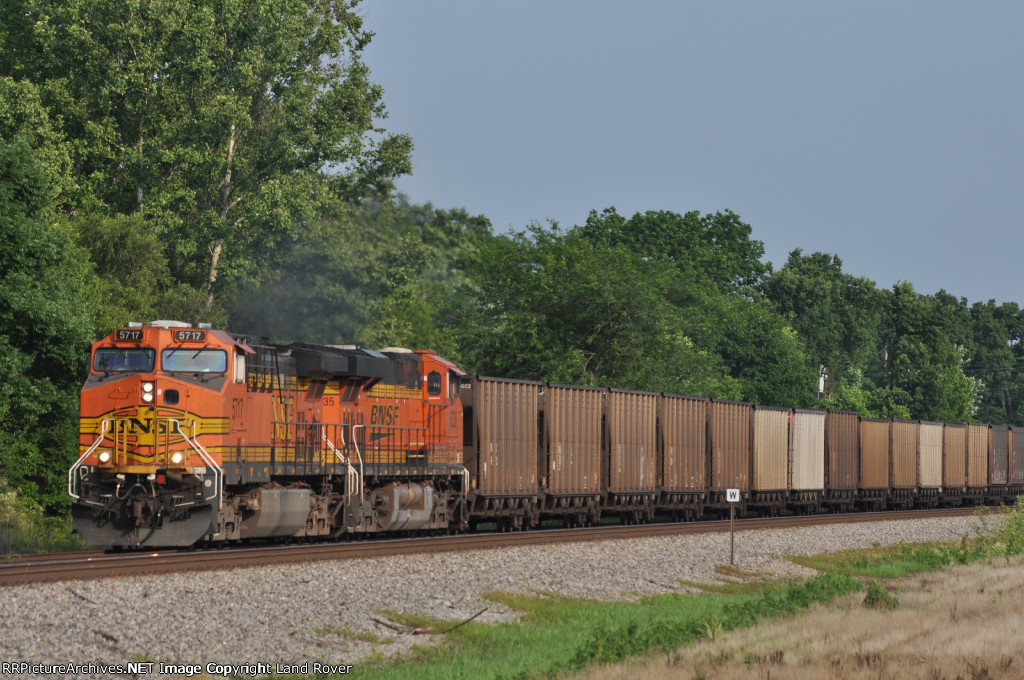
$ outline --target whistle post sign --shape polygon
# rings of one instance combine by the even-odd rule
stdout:
[[[730,505],[730,565],[734,567],[734,528],[735,506],[740,500],[740,489],[727,489],[726,496],[727,501]]]

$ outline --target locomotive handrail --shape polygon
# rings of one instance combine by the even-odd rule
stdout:
[[[223,503],[223,470],[213,459],[205,449],[195,440],[190,438],[182,431],[179,420],[175,419],[167,419],[174,423],[175,429],[182,437],[200,456],[206,464],[214,469],[215,489],[214,493],[218,499],[218,510],[222,509]],[[195,422],[193,422],[193,439],[195,436]],[[204,499],[209,500],[213,497],[207,498],[204,493]]]
[[[111,419],[103,419],[101,422],[101,431],[97,439],[86,452],[82,454],[73,466],[69,469],[68,478],[68,491],[70,496],[76,500],[80,499],[80,495],[75,493],[73,489],[77,487],[77,484],[72,484],[75,480],[75,474],[81,466],[83,461],[99,447],[103,440],[106,433],[110,426]]]
[[[360,474],[360,478],[363,479],[363,462],[361,453],[359,449],[358,440],[354,431],[358,428],[366,427],[361,424],[356,424],[352,426],[352,444],[356,453],[359,462]]]
[[[362,477],[361,472],[358,474],[348,458],[344,457],[327,436],[325,428],[321,428],[321,437],[340,462],[346,465],[346,489],[349,496],[357,495],[362,496]],[[344,429],[340,429],[342,447],[345,447],[344,434]],[[353,487],[357,490],[352,491]]]

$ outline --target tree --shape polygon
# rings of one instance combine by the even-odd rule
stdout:
[[[968,350],[954,340],[962,339],[963,327],[957,321],[959,314],[955,309],[961,305],[966,308],[966,301],[956,301],[948,295],[926,296],[917,294],[910,283],[899,282],[888,295],[883,334],[885,345],[884,363],[877,371],[876,383],[893,391],[900,390],[910,396],[908,405],[911,417],[941,421],[960,421],[970,418],[975,394],[974,386],[962,370]]]
[[[595,243],[578,228],[563,232],[555,224],[548,228],[533,224],[526,232],[499,236],[485,243],[471,274],[473,297],[467,300],[456,315],[463,332],[459,340],[468,370],[501,376],[734,398],[740,396],[737,382],[725,375],[720,358],[698,345],[689,334],[691,323],[670,298],[679,288],[680,272],[672,264],[643,258],[622,245]]]
[[[456,334],[461,330],[438,317],[465,283],[464,269],[476,258],[482,241],[492,238],[488,219],[470,215],[464,210],[441,210],[429,205],[410,205],[401,195],[392,201],[369,201],[335,218],[321,220],[286,242],[266,263],[266,272],[241,290],[233,302],[232,327],[275,337],[335,343],[356,343],[371,347],[395,346],[430,347],[458,360]]]
[[[849,379],[852,387],[858,385],[871,359],[881,351],[878,334],[884,308],[885,296],[870,280],[844,273],[839,256],[816,252],[805,256],[800,248],[791,252],[786,264],[766,278],[762,285],[763,294],[771,300],[790,326],[796,330],[803,341],[810,365],[816,370],[820,364],[826,367],[828,378],[825,385],[825,394],[832,397],[844,379]]]
[[[770,303],[764,300],[751,300],[735,294],[721,297],[716,301],[716,316],[719,322],[717,330],[718,337],[714,347],[730,375],[741,383],[743,399],[760,404],[782,406],[807,407],[812,405],[817,385],[818,371],[808,362],[797,333],[790,328]]]
[[[66,230],[54,222],[47,164],[41,161],[23,134],[11,140],[0,138],[0,263],[0,438],[0,477],[20,490],[22,496],[51,510],[66,507],[65,474],[75,455],[77,424],[77,403],[73,396],[81,384],[87,347],[93,333],[84,292],[89,276]]]
[[[731,211],[702,215],[695,210],[682,215],[667,211],[652,211],[637,213],[627,220],[618,214],[613,206],[601,212],[592,211],[580,232],[592,242],[612,246],[622,245],[646,258],[675,264],[689,281],[706,280],[723,289],[735,290],[754,285],[771,269],[760,261],[764,255],[763,242],[749,238],[752,228]]]
[[[216,0],[200,3],[183,0],[132,0],[124,4],[98,0],[10,0],[0,11],[7,47],[0,55],[0,72],[38,85],[42,99],[67,141],[77,189],[73,209],[112,215],[136,213],[158,228],[173,277],[205,292],[208,311],[224,278],[235,279],[253,271],[282,238],[348,201],[388,192],[396,175],[409,171],[410,139],[385,133],[377,124],[385,115],[381,88],[371,82],[360,54],[371,38],[351,3],[340,0]]]
[[[219,319],[204,309],[204,294],[192,287],[174,280],[164,253],[158,227],[138,213],[130,215],[101,216],[94,214],[71,219],[72,231],[77,234],[80,247],[88,254],[96,276],[89,291],[97,334],[104,335],[132,321],[143,321],[153,319],[175,319],[195,323],[204,320],[216,323]]]
[[[973,348],[968,365],[964,367],[965,373],[980,384],[981,398],[975,418],[979,421],[1012,425],[1024,425],[1024,350],[1021,346],[1021,338],[1024,331],[1024,316],[1016,303],[1004,303],[996,306],[994,299],[986,303],[976,302],[970,309]]]

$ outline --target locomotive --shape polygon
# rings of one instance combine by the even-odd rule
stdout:
[[[550,518],[575,527],[617,515],[623,523],[644,522],[658,514],[679,520],[728,511],[727,491],[739,490],[739,513],[767,514],[1007,502],[1024,492],[1024,431],[1000,426],[862,418],[856,412],[772,407],[696,397],[468,375],[432,351],[391,348],[375,351],[350,345],[288,344],[171,320],[122,327],[91,346],[90,371],[82,391],[78,459],[67,474],[75,530],[90,544],[123,547],[178,547],[252,539],[335,539],[383,532],[464,531],[484,521],[504,530],[531,529]]]
[[[433,352],[391,348],[379,352],[350,346],[272,343],[264,339],[168,320],[119,328],[91,347],[90,372],[81,393],[80,457],[68,472],[74,528],[89,544],[117,546],[189,546],[200,542],[282,537],[325,537],[389,531],[460,528],[466,526],[465,497],[467,474],[462,462],[462,409],[458,391],[462,371]]]

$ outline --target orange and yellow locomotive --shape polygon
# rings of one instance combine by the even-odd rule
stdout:
[[[81,395],[80,457],[68,473],[75,528],[88,543],[117,546],[188,546],[198,542],[280,537],[327,536],[384,531],[459,528],[467,524],[465,505],[466,471],[462,464],[462,408],[459,396],[461,370],[430,351],[391,348],[378,352],[355,347],[298,343],[288,345],[174,321],[157,321],[118,329],[92,346],[90,372]]]

